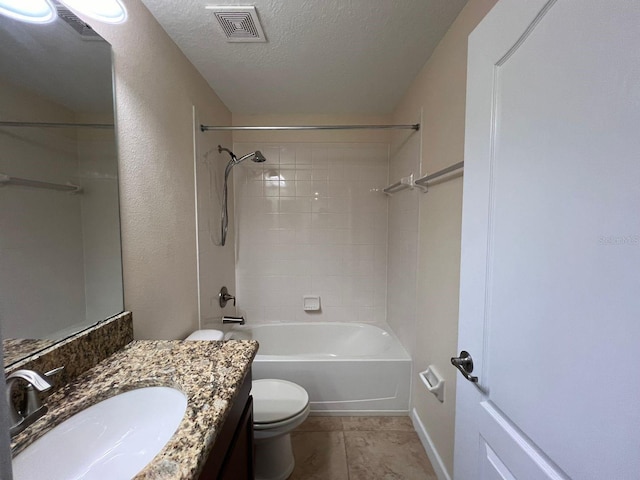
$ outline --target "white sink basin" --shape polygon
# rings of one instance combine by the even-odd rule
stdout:
[[[176,431],[184,415],[187,404],[187,397],[178,390],[166,387],[148,387],[126,392],[110,398],[83,410],[59,425],[30,445],[12,461],[14,480],[46,479],[50,480],[95,479],[130,479],[145,467],[162,449]]]

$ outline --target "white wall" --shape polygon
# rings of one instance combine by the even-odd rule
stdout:
[[[418,210],[407,197],[405,225],[408,233],[411,228],[409,224],[419,217],[419,230],[413,234],[417,241],[416,295],[412,306],[416,312],[414,326],[409,315],[399,329],[416,338],[413,354],[414,366],[412,404],[435,446],[446,470],[451,474],[453,469],[456,370],[450,365],[449,358],[457,353],[457,336],[462,180],[458,178],[431,187],[428,193],[417,195]],[[395,123],[413,122],[423,109],[424,114],[420,135],[414,138],[396,137],[392,149],[391,171],[417,169],[420,158],[422,174],[430,173],[463,160],[467,46],[467,36],[492,7],[496,0],[470,0],[455,21],[405,95],[393,115]],[[434,364],[446,380],[445,401],[442,405],[420,383],[416,375],[430,364]],[[407,263],[414,252],[391,251],[403,245],[390,239],[390,272],[396,268],[395,261]],[[393,201],[390,207],[390,216],[397,212]],[[405,207],[398,205],[397,210],[401,211]],[[390,313],[392,291],[390,286]],[[390,277],[390,285],[396,281]]]
[[[231,114],[207,83],[167,35],[140,0],[127,0],[128,22],[120,25],[104,25],[86,20],[112,45],[114,59],[121,209],[125,308],[135,313],[134,329],[136,338],[159,339],[182,338],[198,327],[200,307],[196,220],[196,192],[194,150],[193,105],[204,122],[215,124],[231,124]],[[233,278],[233,272],[223,272],[215,258],[206,268],[211,269],[211,276],[219,275]],[[214,134],[218,143],[231,144],[231,134]],[[224,256],[230,253],[219,251]]]

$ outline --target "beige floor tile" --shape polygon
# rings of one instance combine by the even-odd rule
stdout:
[[[328,431],[342,431],[343,427],[342,422],[340,417],[332,417],[310,416],[295,430],[297,431],[317,432]]]
[[[412,423],[409,417],[403,416],[382,416],[378,417],[342,417],[343,427],[344,431],[389,431],[387,430],[413,432],[414,430]]]
[[[344,432],[350,480],[436,480],[436,475],[415,432],[387,431],[378,432],[370,431],[350,431]]]
[[[344,436],[342,432],[292,432],[292,443],[296,465],[289,480],[348,480],[348,474]]]

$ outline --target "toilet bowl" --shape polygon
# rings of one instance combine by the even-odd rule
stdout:
[[[285,480],[291,475],[295,464],[291,443],[290,432],[302,423],[309,416],[309,397],[305,389],[298,385],[288,381],[276,379],[253,380],[251,393],[253,397],[255,453],[256,480]]]

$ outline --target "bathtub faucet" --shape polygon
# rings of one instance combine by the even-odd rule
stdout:
[[[236,305],[236,299],[234,295],[229,294],[228,290],[226,286],[223,286],[220,291],[218,296],[219,300],[219,304],[221,308],[225,307],[228,301],[233,301],[234,308]]]
[[[230,316],[223,316],[222,319],[223,324],[236,324],[243,325],[245,324],[245,320],[243,316],[238,317]]]

